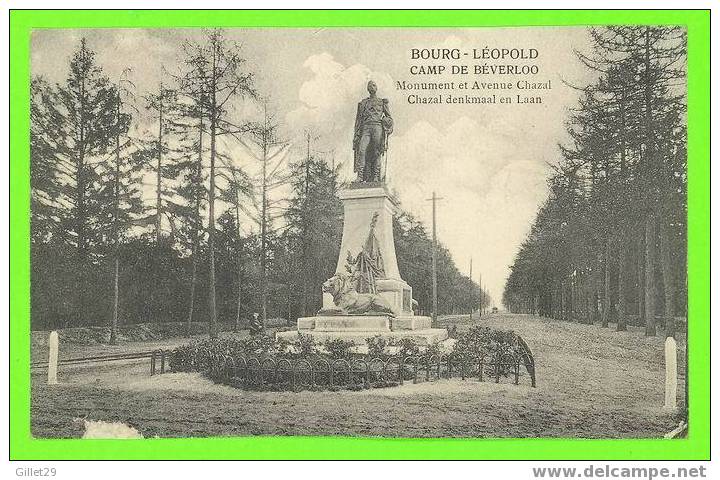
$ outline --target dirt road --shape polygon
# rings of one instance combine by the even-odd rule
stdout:
[[[107,365],[61,372],[59,386],[44,386],[41,376],[34,378],[32,396],[32,431],[38,437],[80,437],[82,427],[72,419],[78,417],[127,423],[147,436],[330,435],[496,437],[564,437],[603,438],[659,437],[676,426],[677,419],[662,410],[664,372],[662,338],[645,338],[640,331],[616,332],[596,326],[567,323],[520,315],[495,315],[472,321],[497,328],[512,329],[521,334],[534,352],[539,387],[533,390],[526,381],[522,385],[483,383],[473,380],[450,380],[357,392],[249,392],[214,384],[197,374],[172,374],[150,377],[148,365],[141,363],[118,366]],[[444,319],[449,324],[468,325],[468,316]],[[684,381],[681,377],[679,399],[684,399]],[[684,368],[684,355],[680,355],[681,372]],[[680,350],[684,352],[684,341],[680,339]]]

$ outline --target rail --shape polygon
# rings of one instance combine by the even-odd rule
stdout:
[[[171,353],[163,350],[155,350],[153,351],[148,351],[102,355],[91,356],[60,359],[57,366],[70,365],[75,365],[96,363],[144,359],[151,359],[151,372],[154,373],[152,366],[155,362],[154,357],[162,358],[161,362],[164,366],[166,362],[165,358]],[[48,367],[48,361],[37,361],[31,363],[31,369],[40,369]]]

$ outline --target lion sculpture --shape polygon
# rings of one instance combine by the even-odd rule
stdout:
[[[389,303],[381,296],[377,294],[367,293],[358,293],[356,287],[357,280],[354,275],[341,273],[337,274],[326,281],[322,286],[323,292],[330,293],[333,298],[333,302],[336,308],[320,310],[319,314],[332,315],[372,315],[374,314],[395,316]]]

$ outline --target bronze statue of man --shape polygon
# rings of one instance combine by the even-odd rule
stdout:
[[[367,85],[369,96],[359,102],[356,117],[353,143],[354,157],[354,170],[357,174],[357,182],[376,182],[384,180],[381,171],[381,159],[387,148],[388,138],[393,130],[393,121],[389,111],[388,100],[376,97],[377,89],[375,82],[369,81]]]

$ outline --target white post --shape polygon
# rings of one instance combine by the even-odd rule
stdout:
[[[49,336],[48,344],[49,346],[48,375],[48,385],[54,385],[58,384],[57,376],[58,360],[59,343],[59,339],[57,331],[52,331]]]
[[[665,409],[674,410],[677,405],[677,347],[675,339],[672,337],[667,337],[665,344],[665,398],[664,407]]]

